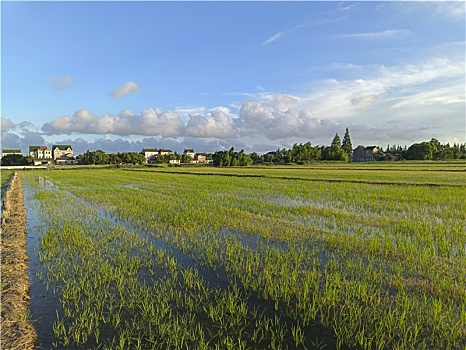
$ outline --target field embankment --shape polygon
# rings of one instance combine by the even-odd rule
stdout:
[[[29,280],[27,272],[27,262],[25,222],[26,218],[23,200],[23,191],[20,175],[16,172],[5,195],[1,223],[1,334],[0,349],[33,349],[37,333],[27,319],[29,299]]]

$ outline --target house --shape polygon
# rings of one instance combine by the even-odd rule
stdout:
[[[73,151],[71,147],[71,145],[53,145],[52,148],[52,153],[53,159],[57,159],[65,156],[68,157],[74,157]]]
[[[370,146],[366,147],[362,145],[358,145],[353,151],[353,155],[352,160],[354,162],[362,162],[373,161],[375,160],[375,156],[379,153],[379,148],[375,146]]]
[[[55,164],[60,165],[72,165],[77,163],[75,156],[74,158],[74,153],[72,149],[71,145],[53,145],[52,147],[52,151],[53,159],[55,160]]]
[[[170,164],[178,165],[182,162],[178,159],[170,159],[169,161],[169,165]]]
[[[21,149],[2,149],[2,157],[10,155],[22,155]]]
[[[191,157],[191,160],[194,160],[195,154],[194,150],[192,149],[184,149],[184,150],[183,154],[187,156]]]
[[[155,163],[157,159],[158,153],[159,152],[157,148],[144,148],[141,153],[146,159],[146,163]]]
[[[35,159],[39,159],[44,160],[45,164],[48,164],[48,161],[51,160],[53,161],[52,154],[52,150],[50,149],[46,146],[29,146],[29,154],[33,159],[34,157],[34,164],[36,163]]]
[[[197,163],[204,163],[209,164],[213,162],[212,158],[204,153],[196,153],[195,157],[194,158],[194,162]]]
[[[34,165],[53,165],[54,161],[52,158],[34,158],[33,163],[34,161]]]
[[[194,160],[198,163],[205,163],[207,158],[205,154],[203,153],[197,153],[195,156]]]
[[[168,155],[172,154],[173,152],[171,150],[167,149],[160,149],[158,153],[159,156]]]
[[[78,160],[73,156],[70,156],[64,155],[54,159],[56,165],[71,165],[78,164]]]

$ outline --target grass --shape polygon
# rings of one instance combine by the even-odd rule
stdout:
[[[40,258],[45,270],[41,278],[61,304],[54,327],[57,344],[68,346],[99,346],[103,348],[245,348],[262,349],[284,348],[393,349],[463,349],[466,345],[466,222],[464,210],[466,184],[460,165],[456,164],[411,164],[405,172],[389,164],[378,169],[373,165],[318,166],[297,168],[207,169],[212,175],[194,176],[201,168],[164,171],[78,170],[24,173],[44,209],[56,208],[46,219],[48,227],[41,240]],[[43,176],[60,187],[52,191],[36,184],[34,176]],[[373,183],[358,183],[354,180],[369,180],[378,173],[390,186]],[[351,180],[347,182],[328,181],[340,178]],[[417,185],[432,183],[439,186]]]

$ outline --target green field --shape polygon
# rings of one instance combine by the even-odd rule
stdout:
[[[14,172],[10,170],[2,170],[0,173],[0,179],[1,197],[2,202],[3,200],[4,194],[7,189],[11,178]]]
[[[466,176],[464,163],[426,164],[391,164],[319,165],[304,167],[210,168],[165,168],[32,171],[22,172],[23,182],[34,189],[46,227],[39,240],[39,258],[43,267],[38,276],[58,305],[53,327],[56,346],[72,348],[135,349],[464,349],[466,345]]]

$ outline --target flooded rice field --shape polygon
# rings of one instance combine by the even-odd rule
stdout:
[[[343,183],[307,183],[276,179],[215,176],[191,177],[186,174],[124,172],[116,170],[23,172],[24,201],[27,213],[27,245],[31,285],[30,316],[38,335],[36,348],[90,349],[296,349],[437,348],[462,349],[466,344],[466,251],[466,238],[461,196],[465,189],[435,188],[424,192],[419,188]],[[397,202],[397,195],[410,190],[413,202]],[[431,213],[434,219],[420,222],[414,211]],[[443,203],[448,199],[448,211]]]

